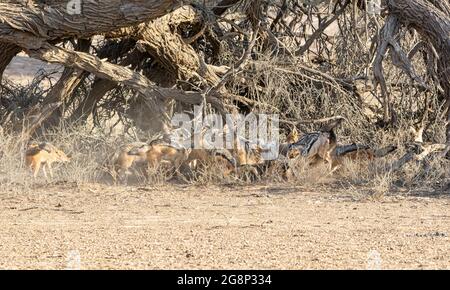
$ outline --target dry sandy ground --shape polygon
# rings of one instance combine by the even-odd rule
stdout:
[[[311,190],[297,187],[257,186],[249,187],[201,187],[175,186],[159,188],[117,187],[90,185],[60,184],[25,190],[0,188],[0,269],[16,268],[61,269],[70,268],[93,269],[103,268],[110,269],[220,269],[224,268],[255,269],[309,269],[338,268],[343,269],[390,268],[438,268],[450,269],[450,195],[430,196],[414,196],[403,194],[373,199],[361,194],[327,188]]]

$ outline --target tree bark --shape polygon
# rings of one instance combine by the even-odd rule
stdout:
[[[10,7],[3,6],[4,10],[11,12],[0,17],[9,27],[5,27],[0,22],[0,39],[14,43],[22,47],[33,57],[49,62],[60,63],[71,69],[78,69],[85,70],[94,74],[98,77],[114,82],[122,83],[137,91],[148,99],[153,98],[154,103],[174,96],[180,98],[183,102],[198,103],[204,99],[199,92],[192,100],[188,100],[183,92],[171,88],[168,95],[163,94],[165,90],[149,80],[143,75],[123,67],[102,61],[88,54],[79,54],[50,45],[50,40],[74,35],[83,37],[104,32],[110,37],[127,36],[139,41],[138,48],[148,53],[171,73],[176,80],[183,80],[189,83],[196,83],[202,86],[212,86],[221,81],[215,72],[215,68],[205,64],[195,51],[181,36],[178,31],[178,25],[185,23],[193,24],[203,21],[202,15],[189,6],[184,6],[158,19],[152,21],[148,20],[160,15],[167,13],[167,7],[173,7],[180,1],[159,1],[158,5],[150,5],[152,1],[128,1],[140,6],[132,20],[122,16],[117,16],[117,9],[124,9],[120,1],[112,1],[107,12],[103,13],[96,11],[92,15],[90,9],[94,8],[90,2],[83,6],[83,15],[75,16],[66,16],[66,21],[72,17],[76,17],[84,24],[74,31],[71,24],[69,28],[60,22],[59,14],[52,13],[42,18],[49,17],[44,23],[40,21],[42,16],[35,12],[40,8],[44,14],[49,11],[38,5],[26,8],[24,13],[28,15],[27,23],[17,24],[20,15],[15,15]],[[207,100],[224,112],[222,105],[214,97],[208,96]],[[61,1],[54,1],[48,5],[61,12]],[[150,14],[144,7],[149,5],[154,8]],[[152,106],[152,110],[160,110],[159,114],[164,114],[163,109]],[[86,108],[88,112],[92,112],[92,101]],[[102,96],[95,95],[93,100],[94,104]],[[105,24],[105,17],[116,20],[115,22],[109,21]],[[99,90],[100,93],[106,93],[106,90]],[[192,98],[196,93],[189,93]],[[129,27],[130,23],[137,25]],[[111,83],[106,87],[112,87]]]
[[[22,49],[16,45],[4,42],[0,42],[0,49],[1,53],[0,60],[0,82],[1,82],[4,71],[11,61]]]
[[[110,91],[117,87],[117,83],[113,81],[106,79],[97,78],[94,82],[89,93],[89,94],[86,98],[82,103],[75,111],[70,118],[69,122],[83,122],[87,120],[87,119],[93,112],[97,103]]]
[[[431,0],[432,3],[421,0],[387,0],[387,4],[390,14],[395,15],[402,24],[407,25],[418,31],[422,38],[429,42],[435,49],[439,55],[438,64],[438,73],[440,84],[444,91],[444,94],[449,104],[450,100],[450,70],[448,69],[450,66],[450,29],[449,6],[448,4]],[[447,113],[448,119],[446,132],[447,134],[447,143],[450,144],[450,108],[447,108]]]
[[[203,82],[204,84],[213,85],[217,84],[220,80],[213,70],[206,65],[194,49],[189,44],[188,45],[177,31],[178,26],[183,22],[193,24],[203,21],[202,17],[191,6],[183,6],[168,15],[146,23],[141,26],[137,33],[133,37],[139,40],[138,46],[141,50],[149,53],[177,79],[187,81]]]
[[[18,31],[27,32],[46,40],[54,40],[69,37],[84,38],[88,38],[94,35],[109,32],[124,27],[132,26],[165,15],[179,5],[181,1],[175,0],[131,0],[133,1],[110,0],[82,1],[81,9],[79,14],[68,9],[68,4],[72,1],[64,0],[57,0],[45,1],[45,4],[35,0],[21,1],[23,0],[8,0],[10,1],[0,3],[0,34],[4,34],[9,33],[14,30]]]
[[[227,10],[235,5],[241,1],[242,0],[223,0],[217,4],[217,6],[212,9],[213,13],[218,16],[220,16],[224,14]]]
[[[91,113],[92,114],[97,103],[102,99],[104,95],[118,86],[117,82],[109,79],[103,79],[97,77],[92,85],[89,95],[85,98],[75,111],[70,118],[70,122],[85,121]],[[126,55],[118,64],[124,67],[129,67],[127,66],[135,67],[141,62],[144,57],[142,53],[135,49],[126,53]],[[103,50],[108,51],[110,46],[114,47],[114,45],[107,45]],[[110,59],[113,57],[109,56],[108,58]],[[106,54],[102,52],[101,55]]]
[[[51,90],[46,97],[43,103],[43,106],[47,106],[54,103],[64,104],[72,96],[79,86],[89,74],[84,71],[72,68],[65,68],[62,75],[56,84]],[[61,106],[55,110],[43,124],[42,128],[47,127],[57,126],[61,121],[64,116],[63,106],[62,108]],[[91,46],[91,40],[83,39],[79,39],[77,44],[74,50],[87,53]]]

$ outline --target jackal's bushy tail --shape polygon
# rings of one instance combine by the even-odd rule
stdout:
[[[393,145],[391,145],[375,150],[375,157],[378,158],[384,157],[393,152],[397,150],[397,146]]]
[[[338,146],[336,148],[336,152],[335,150],[336,155],[341,157],[353,152],[362,150],[366,150],[370,149],[370,147],[366,145],[360,144],[355,144],[354,142],[354,144]]]

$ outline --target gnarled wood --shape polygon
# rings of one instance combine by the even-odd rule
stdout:
[[[430,3],[423,0],[387,0],[387,5],[391,14],[398,18],[399,22],[409,26],[418,31],[422,38],[432,45],[439,55],[438,64],[438,70],[437,75],[439,76],[440,84],[444,91],[444,96],[449,104],[450,100],[450,70],[448,69],[450,66],[450,28],[449,7],[448,3],[440,3],[433,1]],[[450,144],[450,121],[447,126],[447,143]],[[448,120],[450,120],[450,108],[447,108]],[[432,3],[436,5],[435,7]]]
[[[14,44],[4,42],[0,42],[0,53],[1,51],[0,60],[0,82],[2,79],[3,73],[6,68],[14,57],[15,56],[22,50],[21,48]]]
[[[204,64],[194,49],[184,41],[177,31],[178,25],[184,22],[189,23],[195,23],[203,20],[201,17],[191,6],[183,6],[168,15],[142,25],[134,37],[139,40],[138,47],[142,50],[147,52],[151,55],[178,79],[187,81],[190,80],[205,82],[210,85],[216,84],[219,80],[214,71]]]
[[[14,30],[24,32],[28,32],[45,40],[51,40],[69,37],[87,38],[100,33],[104,33],[124,27],[132,26],[165,15],[179,5],[181,1],[173,0],[135,0],[131,1],[111,0],[82,1],[80,14],[75,13],[68,9],[69,0],[54,0],[42,2],[30,0],[31,1],[9,0],[10,1],[0,3],[0,34],[4,34],[9,33]]]

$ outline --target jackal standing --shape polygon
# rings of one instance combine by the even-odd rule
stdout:
[[[29,145],[26,151],[25,158],[26,165],[33,171],[33,175],[36,179],[42,165],[42,170],[46,179],[48,178],[47,173],[46,166],[52,179],[53,177],[52,163],[59,162],[65,163],[70,162],[71,158],[62,151],[50,143],[44,142],[42,143],[33,143]]]

